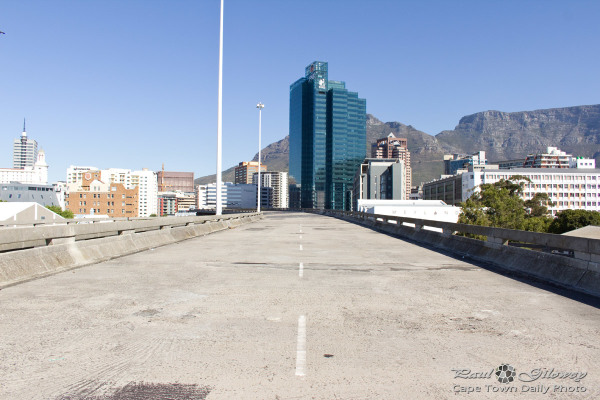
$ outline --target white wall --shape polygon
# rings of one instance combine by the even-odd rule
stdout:
[[[449,205],[440,200],[417,200],[413,201],[409,200],[358,200],[358,211],[370,213],[401,217],[457,223],[461,208]]]

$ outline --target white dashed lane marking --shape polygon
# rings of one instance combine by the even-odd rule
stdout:
[[[299,316],[298,323],[297,348],[296,370],[295,375],[298,376],[305,376],[306,364],[306,317],[303,315]]]

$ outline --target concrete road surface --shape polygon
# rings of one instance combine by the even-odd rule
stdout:
[[[499,274],[477,265],[333,218],[301,213],[268,213],[263,220],[235,229],[191,240],[10,287],[0,291],[0,399],[98,400],[189,399],[444,399],[517,398],[521,399],[600,398],[600,310],[596,307]],[[512,382],[500,383],[494,369],[508,364],[501,377],[510,378],[511,367],[515,372]]]

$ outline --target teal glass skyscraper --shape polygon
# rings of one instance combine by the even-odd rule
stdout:
[[[319,208],[349,210],[351,205],[353,178],[366,154],[366,100],[358,98],[358,93],[346,90],[344,82],[328,80],[328,66],[326,62],[315,61],[305,68],[305,77],[299,79],[290,86],[290,157],[289,161],[290,173],[300,186],[301,207],[306,208]]]

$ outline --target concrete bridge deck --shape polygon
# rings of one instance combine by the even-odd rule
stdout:
[[[0,290],[0,399],[102,400],[151,399],[313,399],[600,398],[600,310],[596,307],[496,273],[476,265],[347,222],[313,214],[291,213],[269,213],[259,222],[10,287]],[[534,369],[551,372],[531,382],[500,383],[495,378],[461,379],[454,370],[467,370],[484,375],[505,362],[521,373],[535,374]],[[583,379],[551,378],[557,372],[588,373]],[[482,391],[471,395],[453,392],[471,388]]]

